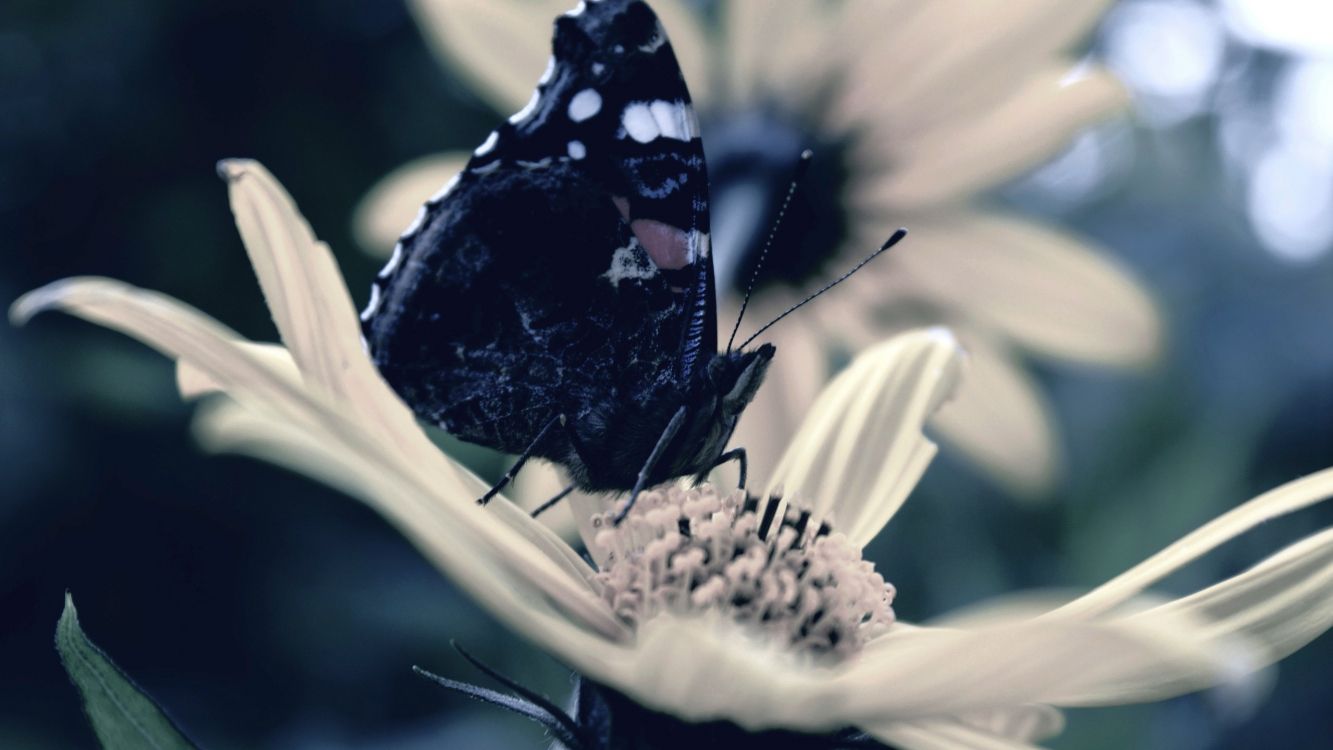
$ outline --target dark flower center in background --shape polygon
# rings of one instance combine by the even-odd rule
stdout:
[[[820,136],[815,128],[805,127],[773,107],[760,107],[719,116],[703,115],[702,132],[709,172],[712,236],[715,269],[719,289],[729,288],[740,294],[744,294],[797,167],[802,151],[809,148],[814,155],[769,251],[755,289],[784,284],[801,287],[825,270],[827,262],[848,237],[849,218],[846,213],[845,193],[849,175],[847,139]]]

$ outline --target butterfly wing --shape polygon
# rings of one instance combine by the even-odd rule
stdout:
[[[585,417],[606,403],[650,399],[664,391],[678,390],[716,348],[716,319],[708,229],[706,173],[696,119],[674,55],[651,9],[636,0],[601,0],[566,14],[556,20],[552,61],[527,106],[494,131],[477,150],[461,175],[426,203],[381,272],[362,318],[367,343],[383,375],[418,414],[464,439],[512,452],[522,451],[552,416]],[[555,439],[536,453],[561,461],[567,448]]]

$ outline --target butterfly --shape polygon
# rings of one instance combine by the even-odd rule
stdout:
[[[484,503],[507,484],[530,456],[563,465],[573,482],[552,503],[572,491],[631,491],[621,517],[644,487],[687,475],[701,479],[715,467],[734,458],[745,476],[744,449],[723,452],[742,413],[760,386],[776,351],[772,345],[718,352],[715,290],[709,232],[708,183],[698,121],[672,47],[654,13],[642,0],[588,0],[555,20],[551,60],[528,104],[489,135],[459,175],[424,204],[375,282],[361,321],[367,346],[381,374],[419,417],[464,440],[520,456],[512,468],[480,501]]]

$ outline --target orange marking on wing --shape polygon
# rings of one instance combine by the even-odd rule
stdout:
[[[628,198],[621,196],[612,196],[612,201],[625,221],[629,223],[631,228],[639,242],[645,249],[653,262],[659,269],[678,270],[687,266],[690,261],[689,236],[685,231],[660,221],[649,219],[630,219],[630,204]]]
[[[653,262],[661,269],[676,270],[686,267],[690,262],[687,232],[659,221],[648,219],[637,219],[631,222],[631,229],[648,253]]]

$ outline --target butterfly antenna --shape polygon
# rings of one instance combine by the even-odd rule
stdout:
[[[751,276],[743,301],[741,308],[729,339],[726,352],[730,352],[753,290],[767,255],[770,250],[782,221],[800,182],[807,170],[813,155],[811,149],[804,149],[801,154],[796,169]]]
[[[740,349],[744,349],[757,337],[787,316],[847,279],[877,257],[895,245],[907,235],[907,229],[899,228],[880,248],[872,253],[847,272],[840,277],[814,292],[799,302],[793,305],[781,314],[758,330],[741,344]]]

